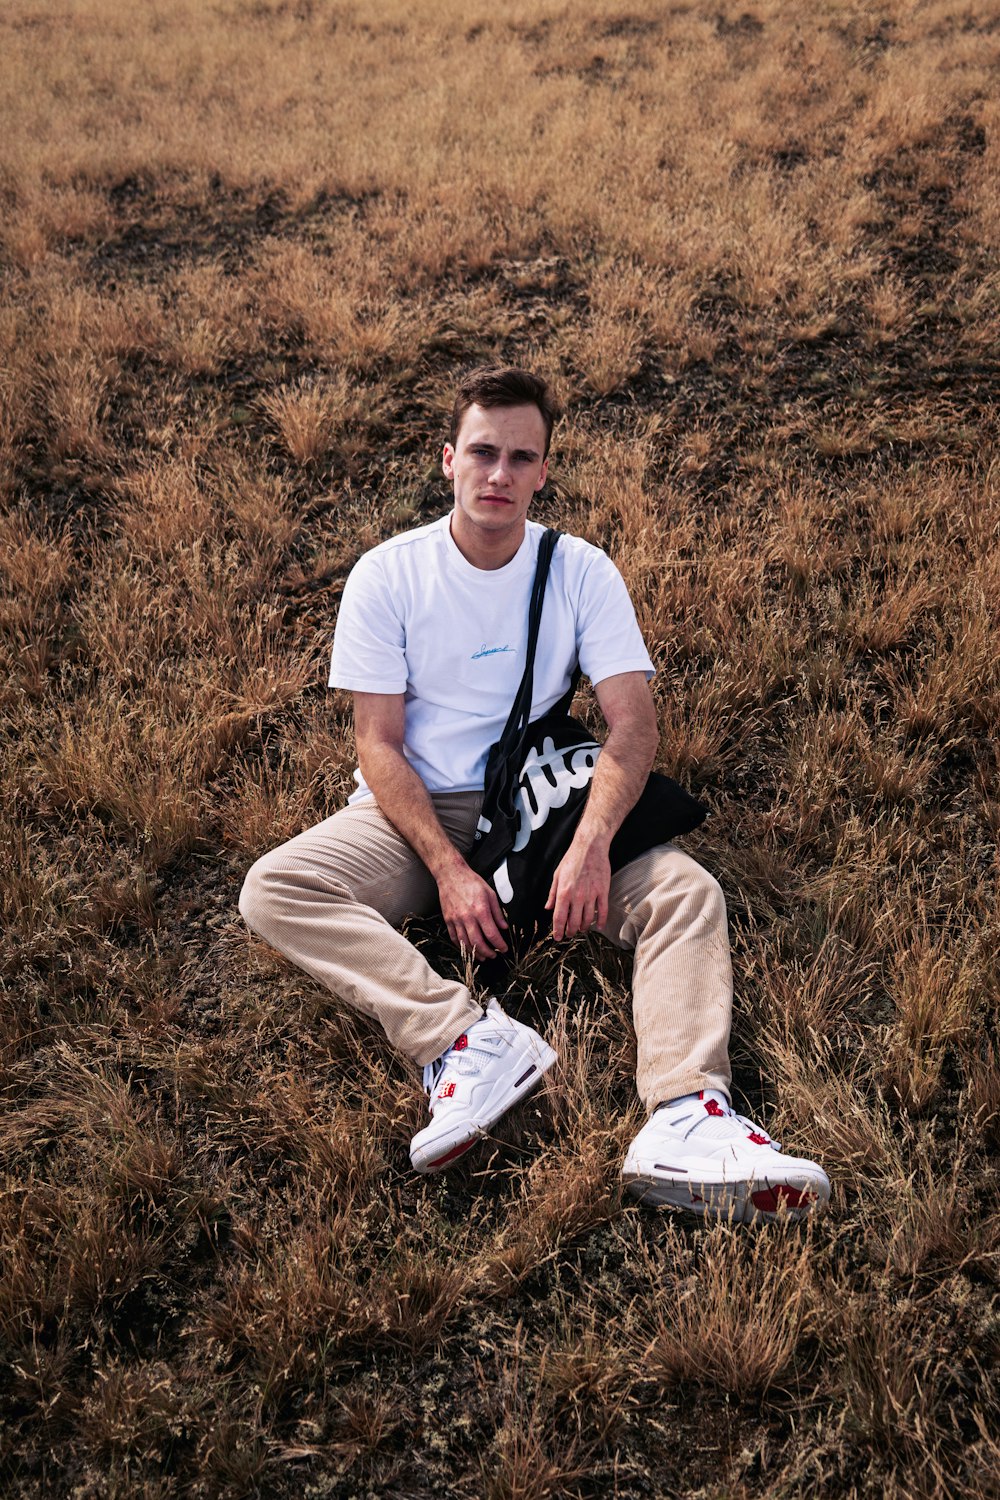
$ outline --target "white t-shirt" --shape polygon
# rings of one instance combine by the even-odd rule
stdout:
[[[528,607],[543,526],[528,520],[523,544],[510,562],[496,571],[476,568],[465,559],[451,537],[449,516],[389,539],[361,557],[346,581],[335,632],[329,686],[370,693],[404,694],[404,754],[431,792],[482,789],[488,750],[503,730],[524,670]],[[566,691],[577,662],[593,684],[627,670],[654,674],[623,579],[604,551],[581,539],[563,534],[555,550],[546,587],[533,678],[532,719],[549,710]],[[358,769],[352,803],[372,795]]]

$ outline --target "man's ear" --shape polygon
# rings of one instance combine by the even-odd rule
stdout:
[[[535,484],[534,488],[536,492],[540,491],[546,481],[549,460],[547,456],[542,465],[539,477]]]
[[[449,480],[453,479],[454,470],[453,469],[455,454],[454,448],[449,442],[444,445],[442,456],[442,468],[445,475]]]

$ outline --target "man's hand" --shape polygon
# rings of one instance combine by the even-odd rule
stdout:
[[[556,868],[545,908],[552,911],[553,937],[558,941],[603,926],[607,920],[611,870],[607,845],[603,840],[580,845],[579,839],[575,840]]]
[[[456,859],[445,872],[437,876],[441,909],[449,935],[455,944],[480,959],[493,957],[508,950],[502,934],[508,927],[499,898],[493,888],[460,859]]]
[[[403,694],[370,694],[354,692],[355,730],[361,770],[382,812],[422,859],[438,886],[441,908],[452,942],[479,958],[491,958],[508,950],[502,934],[507,925],[497,893],[468,866],[441,825],[426,787],[406,760],[403,748],[404,720]]]
[[[595,691],[610,732],[598,758],[583,815],[568,851],[555,871],[546,906],[553,912],[553,936],[557,941],[606,925],[611,881],[609,850],[614,836],[630,808],[635,804],[653,761],[658,740],[655,711],[644,673],[636,671],[614,675],[597,683]]]

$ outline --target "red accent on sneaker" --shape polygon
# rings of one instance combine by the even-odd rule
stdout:
[[[453,1049],[459,1051],[464,1050],[468,1044],[467,1035],[463,1033],[453,1044]]]
[[[766,1189],[761,1189],[751,1194],[751,1202],[755,1208],[765,1212],[776,1212],[780,1203],[785,1202],[789,1208],[808,1207],[815,1199],[815,1195],[808,1191],[796,1189],[786,1184],[778,1184]]]
[[[755,1132],[751,1132],[748,1137],[749,1141],[755,1144],[760,1145],[771,1144],[769,1137],[761,1133]]]
[[[720,1117],[724,1116],[725,1112],[716,1100],[710,1098],[704,1105],[706,1112],[710,1115]]]
[[[455,1095],[456,1083],[452,1081],[446,1084],[438,1093],[438,1098],[449,1098]]]
[[[434,1169],[444,1165],[456,1159],[472,1148],[479,1139],[478,1134],[468,1141],[461,1144],[428,1164],[429,1169]]]

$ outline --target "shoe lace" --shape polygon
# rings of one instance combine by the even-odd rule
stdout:
[[[774,1140],[752,1120],[737,1113],[731,1106],[724,1107],[721,1115],[700,1111],[695,1105],[689,1114],[672,1117],[669,1123],[675,1128],[682,1129],[685,1139],[702,1128],[708,1126],[710,1134],[719,1135],[718,1122],[724,1120],[735,1123],[744,1128],[748,1136],[766,1137],[765,1143],[770,1145],[777,1151],[781,1151],[781,1143]]]
[[[769,1133],[765,1131],[752,1120],[733,1111],[733,1117],[747,1130],[748,1134],[766,1137],[766,1143],[772,1146],[777,1151],[781,1151],[781,1143],[770,1137]]]
[[[426,1064],[423,1069],[423,1087],[428,1096],[432,1093],[444,1067],[444,1054],[430,1063]]]
[[[473,1042],[469,1042],[460,1051],[453,1045],[437,1059],[425,1065],[423,1071],[423,1086],[428,1095],[432,1094],[446,1069],[452,1073],[464,1076],[472,1076],[481,1072],[484,1065],[494,1059],[494,1053],[484,1048],[478,1048]],[[489,1033],[483,1033],[482,1040],[492,1039]],[[494,1038],[499,1039],[501,1033],[497,1032]]]

